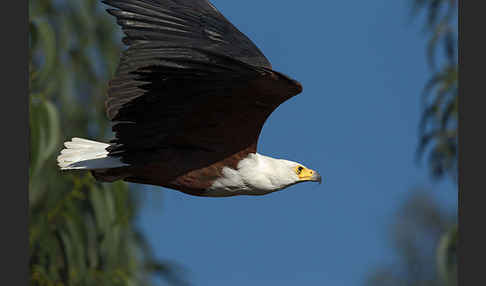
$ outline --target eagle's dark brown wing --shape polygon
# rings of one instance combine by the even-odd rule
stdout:
[[[107,9],[109,13],[117,17],[118,23],[122,28],[126,36],[123,38],[123,42],[130,47],[142,43],[151,43],[158,42],[160,46],[175,46],[189,48],[204,48],[209,51],[236,59],[251,65],[271,68],[270,63],[256,46],[242,33],[237,29],[210,3],[206,0],[106,0],[102,2],[119,9]]]
[[[109,155],[120,155],[125,162],[134,164],[151,161],[153,152],[162,149],[197,149],[228,154],[232,154],[256,144],[261,129],[266,119],[279,104],[302,91],[299,83],[271,70],[267,60],[251,41],[234,27],[206,0],[181,1],[177,0],[108,0],[104,2],[120,10],[107,10],[116,16],[126,35],[123,41],[130,47],[123,52],[115,78],[111,80],[106,103],[107,113],[110,119],[115,122],[113,129],[115,136]]]

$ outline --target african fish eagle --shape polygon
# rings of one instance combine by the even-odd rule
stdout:
[[[212,197],[224,197],[238,195],[262,195],[283,189],[297,183],[311,181],[321,182],[321,175],[299,163],[257,154],[257,141],[265,120],[280,104],[303,91],[300,83],[272,69],[270,63],[254,44],[236,28],[207,0],[106,0],[102,2],[115,8],[106,9],[108,13],[115,16],[125,35],[122,42],[129,47],[123,52],[114,78],[110,80],[105,105],[108,118],[113,122],[114,139],[107,143],[78,138],[64,143],[65,147],[57,158],[59,167],[63,170],[89,170],[97,180],[107,182],[118,180],[166,187],[192,195]]]

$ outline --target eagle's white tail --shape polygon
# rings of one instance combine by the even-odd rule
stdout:
[[[128,166],[128,164],[121,162],[119,158],[108,156],[108,151],[105,149],[110,146],[109,144],[80,138],[72,138],[71,141],[65,142],[64,145],[66,148],[62,150],[60,155],[57,158],[58,165],[62,170],[77,169],[93,170],[100,169],[116,168],[117,167]]]

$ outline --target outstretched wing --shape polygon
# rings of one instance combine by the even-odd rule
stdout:
[[[233,26],[206,0],[181,1],[177,0],[107,0],[103,2],[119,9],[109,9],[108,12],[116,16],[126,35],[123,41],[130,47],[123,53],[115,77],[110,83],[106,105],[108,117],[115,122],[113,129],[116,136],[110,149],[111,155],[120,155],[125,162],[133,163],[150,160],[149,155],[154,150],[175,148],[179,149],[190,148],[230,154],[256,144],[261,129],[266,119],[276,107],[289,98],[299,93],[302,89],[299,83],[271,70],[268,61],[250,40]]]
[[[126,36],[122,41],[129,46],[135,46],[140,43],[157,42],[164,46],[176,46],[190,48],[204,48],[209,51],[236,59],[251,65],[271,68],[270,63],[256,46],[242,33],[237,29],[210,3],[206,0],[105,0],[102,2],[120,9],[107,9],[109,13],[117,17],[118,23],[122,28]]]

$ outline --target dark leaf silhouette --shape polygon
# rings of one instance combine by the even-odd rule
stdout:
[[[428,60],[433,71],[431,78],[425,85],[423,93],[423,113],[420,124],[420,141],[417,154],[421,157],[428,153],[429,164],[434,178],[438,179],[447,174],[456,181],[457,176],[457,136],[458,76],[457,51],[457,0],[413,0],[413,12],[416,14],[422,11],[427,14],[426,32],[430,37],[427,47]],[[441,66],[438,70],[436,64],[436,58],[442,55],[439,51],[443,52],[440,62]],[[438,50],[441,45],[443,50]]]

